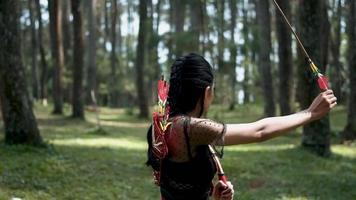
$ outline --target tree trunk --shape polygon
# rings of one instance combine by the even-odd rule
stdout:
[[[52,55],[54,65],[53,84],[53,95],[54,107],[53,114],[63,114],[63,100],[62,77],[64,62],[63,51],[62,32],[61,28],[62,28],[61,16],[62,14],[61,9],[60,0],[48,0],[49,6],[50,28],[51,43]]]
[[[189,2],[190,18],[190,30],[191,36],[188,38],[191,38],[189,46],[189,51],[192,52],[198,53],[202,53],[200,46],[200,35],[202,31],[202,25],[203,27],[202,18],[203,17],[202,2],[200,1],[191,1]]]
[[[111,52],[110,56],[111,68],[111,73],[109,89],[110,91],[110,106],[115,107],[118,105],[118,93],[117,89],[118,85],[117,76],[118,61],[116,55],[117,40],[116,29],[118,14],[118,9],[117,0],[112,0],[111,9]]]
[[[172,62],[174,57],[174,48],[173,44],[174,28],[174,0],[169,0],[169,17],[168,22],[169,20],[170,29],[169,36],[167,40],[167,47],[169,52],[168,53],[168,63]]]
[[[217,0],[213,3],[215,3],[215,8],[217,12],[217,26],[216,24],[218,31],[218,42],[217,46],[218,50],[217,59],[219,72],[221,72],[221,75],[227,74],[228,72],[225,65],[224,64],[224,57],[225,41],[224,34],[225,28],[224,30],[225,23],[224,16],[225,4],[225,0]]]
[[[154,33],[155,31],[154,47],[153,46],[154,52],[154,58],[153,62],[155,66],[154,65],[155,71],[156,77],[157,77],[162,74],[159,62],[159,53],[158,46],[160,41],[159,30],[161,15],[161,8],[162,0],[158,0],[156,7],[156,12],[157,16],[155,24]]]
[[[140,112],[139,116],[145,118],[149,117],[148,116],[148,110],[147,99],[146,94],[144,89],[145,83],[144,76],[144,72],[145,66],[144,68],[145,54],[146,37],[147,27],[147,4],[146,0],[140,0],[139,7],[139,19],[140,17],[139,26],[138,41],[136,53],[136,79],[137,95],[139,106]]]
[[[334,11],[333,18],[334,27],[332,32],[331,45],[331,53],[332,63],[330,69],[330,73],[332,78],[331,81],[332,87],[335,95],[338,99],[338,103],[340,103],[344,102],[344,97],[342,94],[342,90],[341,90],[343,83],[343,79],[341,74],[342,68],[342,64],[340,61],[340,57],[341,35],[341,23],[342,11],[341,0],[338,0],[337,3],[336,10]]]
[[[72,67],[72,60],[75,58],[72,58],[73,52],[73,45],[72,30],[70,17],[71,11],[71,0],[61,0],[62,16],[62,31],[63,53],[63,58],[64,62],[63,71],[63,77],[66,77],[66,74],[73,74]],[[67,79],[70,81],[64,81],[62,82],[63,94],[62,92],[63,98],[63,102],[70,103],[72,102],[72,93],[73,83],[71,79]]]
[[[10,144],[22,144],[41,145],[43,144],[29,98],[28,91],[26,90],[26,86],[24,74],[24,68],[21,59],[20,20],[19,9],[19,1],[3,0],[0,4],[0,39],[2,42],[0,46],[0,99],[2,105],[1,107],[5,130],[5,143]]]
[[[281,16],[279,12],[276,8],[276,23],[278,46],[278,51],[279,61],[278,65],[279,69],[279,104],[281,115],[286,115],[291,114],[291,106],[292,102],[291,101],[293,80],[292,71],[293,73],[292,52],[291,45],[292,43],[291,32],[288,26],[284,20],[282,14]],[[289,1],[282,0],[278,0],[279,5],[286,15],[288,19],[291,19],[291,7]]]
[[[210,46],[212,54],[211,55],[215,57],[217,69],[216,83],[216,87],[218,88],[216,95],[216,100],[222,104],[227,105],[227,109],[229,109],[232,97],[231,90],[231,68],[228,67],[228,63],[224,61],[224,55],[226,47],[229,49],[229,47],[225,41],[224,33],[226,29],[225,27],[227,23],[225,23],[225,0],[214,0],[213,3],[216,12],[216,16],[213,17],[216,30],[214,36],[216,39],[216,32],[217,34],[217,44],[212,44],[216,41],[211,41],[212,46]],[[217,49],[217,53],[215,52]]]
[[[244,96],[243,103],[246,104],[250,102],[250,88],[249,84],[250,80],[250,68],[252,63],[252,59],[251,59],[249,54],[251,47],[250,48],[251,44],[249,37],[249,32],[251,29],[249,28],[250,24],[249,24],[247,8],[246,8],[248,4],[244,2],[243,5],[243,26],[242,33],[244,40],[244,45],[243,45],[241,50],[244,57],[243,65],[244,69],[244,80],[242,84],[242,88],[244,93]]]
[[[315,65],[319,66],[321,71],[325,71],[325,67],[327,63],[327,54],[325,54],[325,50],[327,51],[328,47],[324,45],[328,45],[327,38],[328,34],[327,27],[327,23],[321,23],[329,20],[326,14],[326,8],[325,1],[321,0],[317,0],[315,1],[305,1],[299,4],[299,27],[298,25],[301,39],[304,43],[306,49],[311,57],[315,61]],[[303,127],[302,146],[314,153],[321,156],[328,156],[330,153],[330,126],[328,116],[322,119],[311,123]],[[299,98],[300,104],[302,108],[307,108],[320,91],[319,90],[315,79],[307,69],[308,63],[305,57],[304,57],[299,50],[299,67],[298,65],[299,88],[303,88],[298,90],[300,94]]]
[[[70,58],[72,47],[72,40],[70,22],[70,6],[71,0],[61,0],[62,2],[62,20],[63,42],[63,51],[65,67],[69,69],[70,69],[70,67],[72,59]]]
[[[156,93],[157,87],[157,82],[156,81],[160,78],[161,74],[161,68],[160,70],[158,51],[158,46],[160,39],[158,33],[159,24],[160,12],[160,8],[161,0],[157,1],[156,7],[153,5],[152,0],[148,0],[149,13],[148,28],[149,26],[148,36],[148,40],[147,51],[149,56],[148,57],[148,64],[150,71],[149,84],[151,87],[151,92],[149,92],[147,97],[150,101],[149,102],[150,105],[152,102],[156,102],[158,101]],[[156,13],[156,21],[154,17],[154,13]]]
[[[84,119],[84,109],[83,86],[83,74],[84,56],[82,23],[82,12],[80,6],[81,3],[80,0],[71,0],[71,6],[73,17],[73,42],[74,46],[73,53],[73,82],[72,105],[72,117],[77,118]]]
[[[108,38],[110,37],[109,24],[109,15],[108,2],[111,0],[104,0],[104,44],[103,42],[104,46],[104,50],[106,51],[106,45],[108,40],[109,40]]]
[[[29,0],[28,3],[30,17],[31,29],[31,72],[32,78],[31,76],[32,88],[32,94],[35,100],[36,98],[36,101],[39,97],[40,92],[39,89],[38,69],[37,54],[38,46],[36,33],[34,9],[34,2],[33,0]]]
[[[184,50],[185,48],[183,44],[184,44],[184,25],[186,13],[186,0],[173,0],[174,4],[173,10],[174,14],[174,23],[175,27],[174,40],[174,52],[175,58],[177,58],[181,56],[183,56]]]
[[[259,60],[258,62],[261,79],[262,90],[264,99],[264,112],[265,116],[269,117],[275,115],[275,111],[274,90],[271,69],[270,52],[271,54],[271,28],[269,8],[269,1],[263,0],[256,0],[256,15],[259,27],[259,48],[258,52],[259,56]]]
[[[117,37],[116,35],[117,41],[117,45],[116,64],[117,74],[115,78],[115,89],[116,99],[115,106],[118,106],[123,105],[123,101],[121,100],[120,99],[121,95],[120,94],[120,89],[122,86],[119,78],[123,76],[122,62],[121,64],[122,58],[121,60],[122,56],[123,48],[122,50],[123,39],[121,30],[122,22],[121,18],[122,10],[121,8],[123,7],[122,4],[119,4],[118,9],[117,27],[116,29]]]
[[[230,71],[231,89],[231,99],[229,107],[230,110],[234,110],[236,101],[236,66],[237,50],[237,46],[235,40],[236,19],[237,17],[237,1],[235,0],[231,0],[229,1],[230,7],[230,14],[231,18],[230,29],[230,35],[231,39],[230,44],[230,61],[231,61],[230,65],[231,73]]]
[[[88,14],[88,23],[89,31],[88,29],[89,34],[88,39],[88,53],[89,57],[88,57],[87,78],[86,99],[87,103],[91,104],[93,103],[91,99],[91,91],[94,91],[95,94],[97,94],[97,77],[96,56],[96,25],[96,5],[97,1],[95,0],[90,0],[88,4],[89,5]]]
[[[254,70],[258,70],[258,57],[259,41],[258,20],[256,16],[256,12],[251,11],[253,12],[249,18],[249,29],[251,33],[253,39],[248,41],[250,41],[250,50],[251,56],[250,54],[251,61],[251,65],[247,68],[249,68],[249,76],[245,76],[247,83],[251,84],[251,89],[250,87],[248,91],[249,97],[248,95],[250,102],[255,101],[256,97],[255,98],[254,90],[257,88],[252,86],[253,85],[258,85],[258,81],[257,80],[252,78],[254,71]],[[255,0],[248,0],[248,5],[250,6],[254,6],[255,4]]]
[[[43,26],[41,12],[40,2],[39,0],[35,0],[37,14],[38,28],[38,41],[40,54],[41,66],[40,85],[40,95],[42,102],[42,104],[46,106],[47,104],[47,100],[48,96],[47,91],[47,81],[48,79],[47,68],[48,70],[45,52],[43,42]]]
[[[201,33],[202,37],[201,44],[201,50],[203,56],[207,52],[207,42],[209,38],[208,37],[208,27],[209,17],[207,13],[207,0],[202,0],[201,4],[200,2],[201,10]]]
[[[133,49],[132,44],[132,36],[127,36],[126,39],[125,43],[126,49],[126,64],[125,62],[126,67],[130,66],[130,62],[133,61],[134,57],[133,52],[134,47]],[[132,3],[128,2],[127,7],[127,30],[132,30],[133,19],[132,12]]]
[[[356,2],[353,0],[348,0],[347,3],[349,11],[348,21],[347,28],[348,41],[349,45],[348,49],[349,51],[348,55],[349,75],[349,81],[350,79],[349,88],[348,111],[347,124],[342,134],[342,140],[356,140],[356,25],[355,27],[356,21]]]

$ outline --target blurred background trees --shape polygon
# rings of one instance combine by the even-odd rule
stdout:
[[[2,31],[11,29],[18,24],[19,30],[16,41],[20,47],[1,45],[1,53],[2,59],[11,52],[19,59],[2,60],[0,69],[3,73],[0,82],[2,88],[1,97],[3,116],[7,116],[9,109],[7,91],[15,91],[22,95],[28,94],[29,101],[39,101],[45,105],[49,102],[53,109],[53,114],[63,114],[63,106],[72,105],[73,117],[84,118],[84,108],[92,105],[91,90],[96,94],[99,106],[138,108],[140,117],[149,117],[150,107],[156,102],[155,83],[163,73],[168,78],[171,65],[176,58],[190,52],[196,52],[203,55],[214,67],[216,78],[216,104],[224,105],[225,109],[233,110],[236,106],[253,103],[264,107],[264,116],[271,116],[288,114],[296,110],[305,109],[319,92],[314,81],[290,31],[275,8],[271,1],[259,0],[120,0],[47,0],[16,1],[18,15],[13,15],[12,23],[6,23],[8,0],[0,4]],[[348,124],[344,132],[344,139],[354,139],[356,130],[355,91],[355,3],[351,0],[286,1],[277,0],[299,34],[311,56],[321,70],[330,76],[331,85],[341,103],[348,107]],[[302,145],[322,155],[328,155],[331,130],[328,117],[304,127]],[[6,78],[14,79],[11,73],[21,73],[21,67],[24,72],[16,81],[21,87],[7,83]],[[4,31],[0,42],[8,41],[9,37]]]

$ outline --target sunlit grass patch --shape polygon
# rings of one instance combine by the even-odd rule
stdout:
[[[352,146],[338,145],[333,145],[332,148],[332,152],[335,154],[346,157],[353,159],[356,159],[356,145]]]
[[[115,138],[74,138],[72,139],[58,139],[50,140],[50,142],[56,145],[67,146],[78,146],[94,148],[103,148],[103,147],[116,149],[139,150],[146,150],[147,148],[147,144],[143,141],[136,141],[131,139]]]
[[[269,145],[244,145],[233,147],[225,147],[230,151],[242,152],[247,151],[275,151],[291,149],[296,147],[296,145],[292,144],[273,144]]]

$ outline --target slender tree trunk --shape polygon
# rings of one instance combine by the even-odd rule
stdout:
[[[149,27],[148,38],[147,52],[148,52],[148,64],[151,73],[150,76],[149,80],[149,84],[151,87],[151,92],[148,93],[149,105],[153,102],[157,102],[156,87],[157,87],[156,82],[160,77],[161,76],[161,72],[158,60],[159,60],[158,53],[158,46],[160,39],[159,41],[158,28],[159,24],[160,8],[161,0],[158,0],[157,3],[156,7],[153,5],[152,0],[148,1],[149,12],[148,27]],[[156,14],[156,19],[155,21],[154,14],[155,12]]]
[[[220,89],[217,90],[216,97],[217,101],[227,106],[227,110],[231,106],[230,104],[232,99],[231,88],[231,68],[228,67],[228,63],[224,61],[224,54],[226,47],[229,49],[229,47],[225,41],[224,33],[226,29],[225,16],[225,0],[214,0],[213,3],[216,12],[216,16],[214,16],[214,24],[216,28],[217,36],[217,44],[212,44],[216,42],[212,41],[210,46],[212,54],[216,61],[216,65],[218,69],[218,72],[216,78],[216,87]],[[217,49],[217,53],[215,52]],[[213,36],[216,37],[216,35]]]
[[[121,18],[122,10],[122,4],[119,4],[118,8],[117,29],[116,27],[117,37],[117,49],[116,64],[117,74],[115,78],[115,86],[116,102],[115,106],[118,106],[123,105],[123,101],[120,98],[120,86],[121,88],[120,81],[120,77],[124,76],[123,75],[122,65],[121,61],[123,49],[122,50],[123,39],[121,30],[122,22]]]
[[[236,66],[237,50],[237,46],[235,40],[236,19],[237,17],[237,1],[235,0],[231,0],[229,1],[230,7],[230,14],[231,18],[230,29],[230,35],[231,39],[230,44],[230,53],[231,59],[230,57],[231,62],[230,66],[231,72],[230,71],[231,89],[231,101],[229,107],[230,110],[234,110],[236,102],[236,83],[237,85],[236,76]]]
[[[30,15],[31,29],[31,69],[32,80],[31,78],[32,86],[32,93],[33,97],[37,100],[39,97],[40,92],[39,88],[38,69],[37,55],[38,45],[36,32],[35,21],[34,1],[33,0],[29,0],[28,3],[29,11]]]
[[[291,47],[292,41],[291,34],[290,30],[288,26],[285,22],[282,15],[276,9],[276,22],[278,46],[278,51],[279,61],[278,65],[279,69],[279,104],[280,110],[282,115],[287,115],[291,113],[291,106],[292,102],[291,101],[293,80],[292,71],[293,73],[292,55],[292,51]],[[281,0],[277,0],[280,6],[286,15],[288,19],[291,19],[291,7],[289,1]]]
[[[248,76],[247,82],[248,81],[251,79],[249,79],[252,75],[253,71],[256,70],[258,71],[258,60],[259,54],[258,56],[259,42],[259,33],[258,29],[259,25],[258,24],[258,20],[256,16],[256,9],[254,9],[254,10],[249,18],[249,28],[253,39],[251,40],[250,41],[251,63],[250,70],[251,76]],[[249,92],[250,101],[254,101],[256,96],[253,89],[250,89]],[[248,5],[251,6],[255,6],[255,0],[248,0]],[[250,84],[257,85],[258,81],[256,79],[252,79],[252,77],[250,83]]]
[[[50,27],[51,44],[53,63],[54,63],[53,86],[53,95],[54,107],[53,114],[63,114],[63,99],[62,78],[64,62],[63,51],[62,32],[61,28],[62,28],[61,16],[62,14],[61,9],[60,0],[49,0],[49,5]]]
[[[125,43],[126,41],[126,66],[128,67],[130,64],[130,60],[131,62],[133,58],[132,54],[133,50],[131,43],[132,45],[132,40],[130,36],[131,35],[127,35]],[[132,10],[131,8],[132,6],[129,1],[127,7],[127,30],[131,31],[133,17],[132,16]]]
[[[299,31],[301,39],[304,43],[306,49],[317,66],[319,66],[322,71],[325,71],[325,67],[327,63],[327,54],[324,52],[328,50],[327,42],[328,38],[327,23],[320,23],[323,22],[328,22],[328,17],[327,17],[325,1],[321,0],[317,0],[313,1],[305,1],[299,4],[298,19],[299,17]],[[321,156],[326,156],[330,155],[330,126],[328,117],[325,117],[320,120],[311,123],[303,127],[302,146],[307,149]],[[302,108],[307,108],[318,94],[320,92],[315,79],[307,69],[308,63],[305,58],[299,51],[299,64],[298,68],[299,84],[299,88],[303,88],[297,91],[300,93],[299,97],[300,104]]]
[[[95,94],[97,94],[97,77],[96,56],[96,30],[97,32],[96,25],[96,5],[97,1],[95,0],[90,0],[88,4],[89,4],[88,15],[88,25],[89,29],[88,44],[88,53],[89,57],[88,57],[87,78],[86,99],[87,103],[91,104],[93,103],[91,99],[91,91],[94,91]]]
[[[186,0],[172,0],[174,1],[174,5],[173,9],[174,13],[174,23],[175,27],[174,42],[174,52],[175,58],[182,56],[183,56],[184,50],[185,48],[183,44],[184,44],[184,25],[186,13]]]
[[[161,76],[159,74],[155,74],[156,71],[154,61],[155,51],[154,47],[155,39],[156,35],[154,31],[155,30],[154,25],[154,13],[155,11],[152,0],[146,0],[147,6],[147,25],[146,23],[147,29],[147,45],[145,46],[145,50],[149,56],[146,57],[145,64],[147,69],[147,74],[146,74],[148,82],[147,83],[149,87],[149,92],[146,93],[147,95],[148,104],[151,105],[154,101],[155,95],[155,79],[156,81],[158,76],[159,77]]]
[[[111,0],[104,0],[104,32],[105,34],[104,39],[104,48],[106,51],[106,46],[109,36],[110,38],[109,23],[109,19],[108,2]]]
[[[62,2],[62,21],[63,41],[63,51],[65,67],[69,68],[72,59],[70,58],[72,47],[72,40],[70,22],[70,6],[71,0],[61,0]]]
[[[155,31],[154,48],[153,46],[154,52],[154,60],[153,62],[155,66],[155,72],[156,76],[160,75],[162,73],[161,70],[159,63],[159,53],[158,46],[160,41],[159,30],[161,15],[161,8],[162,0],[158,0],[156,7],[156,12],[157,16],[155,24],[154,33]]]
[[[139,26],[138,41],[136,53],[136,80],[137,94],[140,112],[139,116],[144,118],[148,117],[148,112],[147,97],[144,88],[145,82],[143,77],[145,66],[144,68],[145,54],[146,37],[145,35],[147,31],[147,4],[146,0],[140,0],[139,7],[139,13],[140,19]]]
[[[332,32],[331,45],[331,54],[332,62],[330,70],[331,76],[332,77],[331,81],[333,90],[335,95],[338,99],[338,103],[344,102],[344,97],[341,90],[343,82],[341,73],[342,69],[342,64],[340,61],[340,57],[341,35],[341,23],[342,11],[341,0],[337,0],[337,6],[336,10],[333,15],[333,19],[334,27]]]
[[[38,40],[40,56],[41,64],[40,86],[40,95],[42,102],[42,104],[46,106],[47,104],[47,100],[48,96],[47,91],[47,82],[48,78],[47,69],[48,69],[47,64],[45,51],[43,43],[43,26],[41,13],[41,9],[39,0],[35,0],[37,14],[38,28]]]
[[[72,110],[72,117],[77,118],[84,119],[84,114],[83,81],[83,77],[84,55],[84,50],[82,24],[82,12],[80,7],[81,1],[79,0],[71,0],[71,6],[73,17],[73,42],[74,46],[73,53],[73,77]]]
[[[206,42],[207,44],[208,36],[208,27],[209,17],[207,13],[207,0],[202,0],[201,5],[201,16],[201,33],[202,37],[201,44],[200,43],[202,50],[202,55],[206,55],[205,54],[207,51],[207,47],[208,49]]]
[[[0,47],[0,100],[2,105],[1,107],[5,130],[5,143],[10,144],[21,144],[42,145],[43,143],[32,108],[26,86],[24,74],[24,68],[21,59],[21,47],[20,28],[19,1],[3,0],[0,4],[0,41],[2,41]]]
[[[225,41],[224,34],[225,28],[224,30],[225,22],[224,18],[225,6],[225,0],[217,0],[213,3],[215,3],[215,5],[217,13],[217,20],[218,38],[218,42],[217,46],[218,50],[217,59],[219,72],[221,72],[221,75],[227,74],[228,72],[225,65],[224,64],[224,57]]]
[[[111,53],[110,55],[111,67],[110,88],[110,106],[115,107],[117,106],[118,102],[118,97],[117,86],[118,88],[117,82],[118,84],[117,78],[117,74],[118,62],[116,53],[117,41],[117,33],[116,29],[118,14],[118,9],[117,0],[112,0],[111,9]]]
[[[73,74],[72,67],[71,68],[73,57],[72,59],[73,51],[73,45],[72,30],[70,17],[71,11],[71,0],[60,0],[62,5],[61,4],[62,12],[62,29],[63,55],[64,64],[63,69],[63,77],[65,77],[65,74]],[[72,94],[73,82],[71,81],[64,81],[62,82],[63,94],[63,101],[69,103],[71,103],[72,97],[73,99]]]
[[[199,0],[200,1],[193,1],[189,2],[190,18],[190,28],[191,38],[189,46],[190,47],[189,50],[190,52],[201,53],[200,42],[200,35],[202,31],[202,25],[203,27],[202,20],[202,12],[203,12],[201,4],[203,3]]]
[[[259,27],[259,69],[261,76],[261,83],[263,92],[264,102],[264,114],[269,117],[275,115],[275,109],[274,90],[271,69],[270,52],[271,54],[271,26],[269,8],[269,1],[263,0],[256,0],[256,15]]]
[[[168,53],[168,63],[170,64],[174,57],[174,48],[173,44],[174,28],[174,0],[169,0],[169,19],[168,19],[170,27],[169,38],[168,36],[167,47],[169,52]]]
[[[321,40],[319,45],[321,49],[321,64],[320,69],[325,73],[326,73],[328,64],[329,64],[329,50],[331,27],[329,20],[328,13],[328,9],[329,5],[328,1],[323,1],[320,6],[320,11],[321,19],[325,19],[323,20],[321,20],[321,29],[320,40]]]
[[[249,84],[250,80],[250,66],[252,62],[250,61],[252,60],[250,57],[249,52],[251,48],[251,43],[249,37],[249,30],[250,23],[249,25],[248,17],[247,6],[245,2],[243,4],[243,27],[242,31],[243,37],[245,42],[242,48],[242,53],[244,56],[244,60],[243,64],[244,70],[244,80],[242,84],[242,88],[244,93],[244,96],[243,103],[246,104],[250,102],[250,92],[249,88],[250,88]]]
[[[356,2],[353,0],[348,0],[347,5],[349,10],[347,27],[348,43],[349,44],[348,49],[348,53],[349,77],[349,81],[350,79],[349,88],[348,111],[347,124],[342,134],[342,140],[356,140],[356,25],[355,27],[356,21]]]

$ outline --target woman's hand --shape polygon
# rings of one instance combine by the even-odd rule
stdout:
[[[334,95],[332,90],[326,90],[318,95],[313,101],[309,108],[306,110],[311,113],[311,116],[312,120],[317,120],[325,116],[331,109],[337,105],[337,99]]]
[[[214,187],[213,192],[213,196],[215,200],[231,200],[233,199],[234,191],[233,186],[229,180],[226,184],[222,181],[219,181]]]

